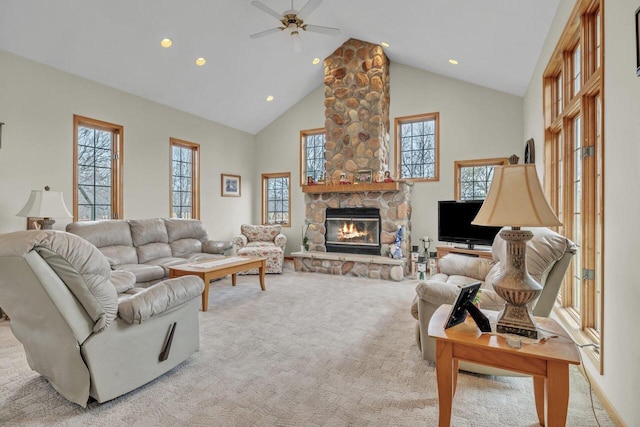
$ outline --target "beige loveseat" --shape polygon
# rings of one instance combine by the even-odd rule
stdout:
[[[146,288],[136,288],[134,274],[123,271],[112,271],[107,258],[94,246],[78,236],[61,231],[47,230],[30,230],[0,235],[0,304],[10,317],[11,330],[23,346],[29,366],[44,377],[65,398],[85,407],[90,395],[99,402],[107,401],[135,389],[165,373],[182,362],[199,349],[198,308],[204,285],[201,279],[193,275],[159,282]],[[8,401],[19,396],[2,396]]]
[[[66,231],[80,236],[92,243],[106,256],[113,270],[129,271],[135,275],[137,286],[147,286],[168,277],[170,266],[183,264],[187,261],[221,258],[227,249],[232,248],[232,241],[210,241],[201,220],[153,218],[149,219],[115,220],[74,222],[67,225]]]
[[[506,260],[506,242],[497,234],[492,245],[493,261],[484,259],[456,254],[449,254],[440,259],[438,263],[439,272],[427,280],[419,283],[416,288],[417,295],[411,308],[411,313],[418,321],[416,332],[416,340],[421,350],[423,359],[435,362],[435,340],[427,335],[429,321],[436,310],[443,304],[453,304],[459,291],[459,286],[475,282],[481,281],[480,309],[500,311],[505,301],[494,292],[492,284],[499,274],[502,260]],[[548,317],[552,309],[571,259],[576,251],[576,246],[571,240],[547,228],[526,228],[532,231],[533,237],[527,244],[527,268],[532,277],[543,286],[542,292],[532,307],[534,316]],[[481,365],[461,362],[460,369],[483,374],[509,374],[508,371],[499,370]]]

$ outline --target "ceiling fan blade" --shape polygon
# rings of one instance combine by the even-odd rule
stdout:
[[[303,20],[317,8],[322,2],[322,0],[309,0],[302,8],[297,14],[298,18],[302,19]]]
[[[255,0],[251,2],[252,5],[271,15],[280,21],[283,17],[282,14],[279,13],[267,6],[261,2],[259,1]]]
[[[280,31],[284,30],[284,27],[276,27],[267,30],[252,34],[249,36],[251,39],[255,39]]]
[[[340,33],[340,29],[331,27],[312,25],[307,24],[303,26],[303,30],[313,32],[331,35],[337,35]]]

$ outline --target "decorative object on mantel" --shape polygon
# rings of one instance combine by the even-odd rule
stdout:
[[[225,174],[221,174],[221,196],[226,197],[241,197],[241,176],[237,175]]]
[[[351,184],[351,181],[348,180],[347,177],[346,173],[342,172],[344,173],[340,173],[339,180],[339,184],[343,185],[350,184]]]
[[[354,183],[357,184],[368,183],[372,183],[373,181],[372,176],[373,178],[373,174],[371,169],[363,169],[355,172],[354,177]]]
[[[6,123],[0,122],[0,123],[0,149],[2,146],[2,126]]]
[[[50,191],[50,186],[45,186],[44,190],[32,190],[29,198],[22,210],[16,214],[16,216],[27,217],[28,221],[36,222],[38,225],[33,224],[34,228],[51,229],[55,221],[52,217],[59,217],[72,218],[73,216],[67,208],[64,202],[62,192]]]
[[[515,153],[508,158],[508,163],[511,164],[518,164],[519,160],[519,158]]]
[[[530,164],[535,163],[535,146],[533,138],[530,139],[525,142],[524,161],[525,164]]]
[[[312,177],[311,175],[307,177],[307,185],[316,185],[316,181],[315,183],[313,176]]]
[[[388,170],[384,172],[384,177],[383,182],[387,183],[392,182],[394,182],[394,180],[391,176],[390,172]]]
[[[500,235],[506,242],[506,260],[498,277],[492,284],[496,293],[506,301],[500,313],[496,332],[514,334],[537,339],[538,333],[529,302],[534,301],[542,291],[541,285],[534,280],[527,271],[526,253],[527,243],[534,235],[528,230],[521,230],[521,227],[534,227],[557,226],[561,224],[544,195],[533,164],[515,165],[495,166],[493,177],[486,199],[472,224],[487,226],[509,226],[513,228],[500,230]]]

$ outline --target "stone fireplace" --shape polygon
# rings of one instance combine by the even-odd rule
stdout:
[[[323,269],[332,274],[351,274],[379,278],[389,278],[391,269],[400,265],[400,277],[395,269],[394,280],[400,280],[409,271],[406,258],[410,251],[411,184],[406,182],[382,182],[382,176],[389,168],[389,109],[390,97],[389,62],[381,46],[350,38],[324,61],[325,69],[325,126],[326,132],[325,155],[325,185],[304,185],[306,212],[305,223],[310,225],[307,232],[310,248],[309,254],[295,258],[297,270],[318,271]],[[379,215],[377,230],[368,232],[380,233],[376,243],[362,242],[345,244],[337,234],[339,226],[326,221],[334,213],[334,209],[345,209],[349,212],[362,209],[375,209]],[[366,267],[356,268],[359,260],[340,256],[341,265],[319,262],[322,253],[348,254],[353,253],[367,255]],[[390,262],[389,255],[390,245],[394,243],[400,226],[403,232],[402,249],[403,259]],[[374,182],[356,183],[354,177],[360,171],[369,171]],[[367,230],[346,231],[352,237]],[[353,264],[349,268],[345,268],[345,262]]]

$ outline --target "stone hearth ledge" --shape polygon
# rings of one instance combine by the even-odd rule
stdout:
[[[404,275],[403,266],[408,261],[404,258],[396,259],[382,256],[314,251],[308,251],[304,252],[295,252],[291,253],[296,271],[321,273],[348,276],[365,277],[374,279],[391,280],[398,282],[403,280]]]

